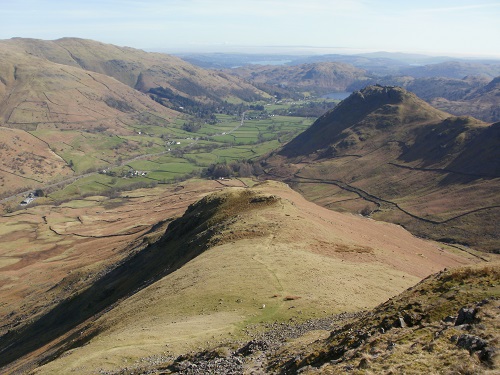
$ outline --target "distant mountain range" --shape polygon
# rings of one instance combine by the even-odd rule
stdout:
[[[269,86],[282,90],[288,90],[289,94],[301,97],[306,91],[319,96],[332,92],[344,91],[351,92],[372,84],[393,85],[401,86],[414,93],[434,106],[456,115],[470,115],[488,122],[500,121],[499,109],[500,101],[493,86],[495,77],[500,77],[500,60],[470,60],[445,57],[433,57],[422,55],[390,53],[381,53],[350,55],[325,55],[300,57],[291,55],[276,55],[200,54],[180,55],[187,61],[207,68],[222,69],[229,74],[234,74],[269,92]]]
[[[229,70],[206,70],[175,57],[73,38],[45,41],[18,38],[0,42],[0,193],[4,196],[39,186],[59,188],[60,181],[76,191],[33,205],[6,209],[0,217],[0,369],[1,374],[113,374],[366,373],[477,373],[498,371],[500,269],[499,265],[500,169],[499,75],[495,63],[427,61],[423,56],[359,55],[348,61],[309,61],[288,65],[244,66]],[[320,95],[333,91],[354,91],[300,134],[310,122],[293,123],[291,117],[272,115],[273,107],[293,108],[274,97]],[[103,165],[135,170],[150,164],[152,170],[183,163],[171,173],[187,177],[180,183],[150,178],[156,183],[138,186],[129,185],[131,174],[93,173]],[[205,114],[230,119],[223,128],[202,134],[182,129],[192,113],[206,131]],[[184,161],[195,157],[205,165],[236,177],[211,179],[184,168]],[[234,132],[251,133],[246,129],[257,129],[243,146],[233,146]],[[87,185],[70,184],[72,177],[91,176]],[[190,144],[173,148],[179,136]],[[437,66],[410,67],[411,61]],[[439,107],[464,114],[455,117]]]
[[[292,66],[258,65],[247,65],[243,67],[231,69],[228,73],[234,74],[248,81],[258,85],[267,85],[290,90],[292,93],[311,92],[319,95],[334,92],[348,91],[353,86],[363,85],[363,81],[370,80],[365,71],[345,63],[331,62],[322,62],[324,63],[304,64]]]
[[[132,88],[145,92],[155,88],[167,88],[177,94],[204,101],[212,99],[218,101],[234,97],[238,98],[245,97],[257,98],[263,94],[250,85],[232,77],[228,77],[223,74],[198,68],[174,56],[163,54],[145,52],[141,50],[101,43],[96,41],[74,38],[66,38],[50,41],[31,39],[14,38],[2,42],[2,49],[9,47],[23,52],[55,63],[72,66],[99,73],[112,77]]]
[[[500,60],[490,59],[468,59],[444,56],[432,56],[417,54],[381,52],[374,53],[354,54],[297,55],[259,54],[203,53],[188,53],[178,54],[182,59],[198,66],[213,69],[235,68],[250,65],[285,65],[289,66],[327,62],[346,63],[359,69],[368,71],[379,76],[404,74],[411,71],[416,75],[429,76],[440,76],[452,78],[462,78],[467,75],[478,74],[494,77],[500,75]]]

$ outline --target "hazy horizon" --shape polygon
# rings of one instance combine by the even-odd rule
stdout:
[[[85,2],[62,2],[58,0],[6,0],[2,5],[3,25],[0,31],[0,40],[21,37],[53,40],[64,37],[75,37],[92,39],[107,43],[149,50],[161,50],[167,52],[239,52],[268,53],[273,50],[290,51],[301,54],[338,53],[361,53],[381,51],[424,54],[434,56],[500,58],[500,46],[497,40],[500,33],[500,1],[444,0],[425,0],[415,3],[384,0],[312,0],[307,2],[296,0],[243,0],[239,1],[219,0],[143,0],[92,0]]]

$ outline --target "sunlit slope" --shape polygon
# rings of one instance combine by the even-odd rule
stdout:
[[[170,89],[176,94],[202,102],[216,102],[224,100],[251,100],[267,95],[241,79],[218,72],[198,68],[174,56],[158,53],[151,53],[128,47],[121,47],[90,40],[75,38],[64,38],[52,41],[32,39],[15,38],[3,42],[9,45],[22,49],[38,57],[60,64],[78,67],[112,77],[132,88],[147,92],[151,89],[160,87]]]
[[[1,163],[0,168],[0,194],[4,196],[17,192],[44,186],[49,181],[54,182],[89,169],[116,163],[118,157],[137,156],[137,143],[119,138],[136,134],[135,125],[156,125],[167,126],[180,114],[159,104],[146,95],[106,75],[52,62],[0,43],[0,131],[3,135],[0,142]]]
[[[20,128],[26,130],[55,129],[66,130],[75,129],[89,131],[106,128],[117,133],[123,133],[126,124],[132,121],[133,117],[143,112],[151,112],[168,119],[174,118],[177,114],[153,101],[147,96],[121,83],[115,79],[105,75],[84,70],[80,68],[58,64],[14,49],[4,47],[2,42],[1,54],[0,113],[2,126]]]
[[[370,312],[330,333],[327,339],[318,340],[310,345],[280,351],[272,356],[269,373],[295,373],[316,374],[320,373],[335,374],[345,373],[347,368],[354,373],[399,373],[418,374],[422,373],[497,374],[500,366],[496,346],[500,338],[499,322],[500,264],[496,262],[485,265],[448,270],[431,276],[392,299],[378,306]]]
[[[71,369],[84,373],[94,373],[98,368],[115,369],[130,361],[152,355],[175,354],[243,335],[241,329],[250,323],[296,318],[318,317],[335,312],[352,311],[372,307],[412,285],[423,277],[443,268],[472,262],[471,257],[449,253],[436,245],[416,238],[400,227],[327,210],[307,201],[283,183],[267,182],[250,189],[232,188],[208,196],[188,208],[183,217],[171,223],[163,238],[150,247],[138,264],[132,259],[113,273],[116,277],[103,284],[99,281],[85,294],[85,302],[77,296],[64,309],[66,315],[73,309],[85,312],[104,297],[114,302],[125,286],[133,291],[152,280],[152,284],[126,298],[119,298],[118,303],[112,310],[78,328],[79,335],[78,346],[89,340],[86,345],[70,350],[67,354],[39,369],[39,373],[62,373]],[[71,344],[70,336],[63,334],[62,341],[50,345],[68,349]],[[28,336],[17,343],[21,349],[23,340],[37,339]],[[48,325],[43,334],[58,328]],[[50,354],[49,346],[42,350]],[[35,322],[37,331],[42,328]]]

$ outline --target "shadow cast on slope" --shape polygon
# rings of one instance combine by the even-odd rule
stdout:
[[[61,342],[51,346],[49,351],[28,362],[32,365],[38,365],[48,362],[72,347],[82,345],[92,337],[87,336],[80,337],[71,330],[90,319],[111,309],[117,302],[134,294],[178,269],[199,255],[209,247],[209,239],[217,228],[217,224],[212,219],[222,201],[217,199],[205,200],[189,207],[184,216],[172,222],[164,235],[160,240],[125,260],[87,289],[61,302],[45,315],[37,318],[18,329],[10,331],[0,338],[0,368],[7,365],[69,333]],[[90,335],[96,335],[96,329]]]

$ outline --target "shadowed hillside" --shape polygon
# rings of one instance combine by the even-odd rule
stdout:
[[[266,160],[267,173],[272,176],[279,176],[291,182],[309,198],[330,208],[359,212],[378,219],[396,222],[421,235],[449,242],[456,242],[498,252],[499,231],[494,223],[500,208],[500,202],[497,194],[500,178],[500,157],[498,124],[489,125],[470,117],[453,117],[432,107],[404,89],[393,87],[371,86],[353,94],[334,109],[320,118],[308,129],[286,145],[273,156]]]
[[[127,297],[141,289],[180,268],[216,242],[220,242],[219,233],[227,223],[227,219],[233,219],[238,213],[277,203],[277,197],[262,197],[248,191],[237,194],[226,193],[210,196],[189,207],[184,215],[170,224],[164,237],[157,242],[122,262],[86,290],[79,291],[73,296],[63,301],[53,309],[33,322],[6,333],[2,338],[0,353],[0,367],[32,351],[40,348],[68,332],[87,320],[101,313],[121,299]],[[75,343],[75,335],[64,338],[58,345],[66,349]],[[86,340],[81,336],[76,342],[82,343]],[[96,335],[95,329],[91,329],[89,336]],[[244,237],[253,237],[249,231]]]
[[[446,97],[433,99],[431,103],[436,106],[451,113],[458,115],[471,115],[482,119],[485,121],[500,121],[500,77],[497,77],[489,82],[478,87],[473,90],[469,90],[465,95],[455,98]]]
[[[407,127],[414,123],[422,123],[445,119],[448,115],[431,107],[411,93],[401,89],[373,86],[354,93],[342,102],[333,110],[320,117],[311,127],[286,145],[278,154],[290,157],[302,155],[303,156],[318,152],[328,147],[339,149],[345,149],[363,142],[371,146],[370,138],[377,133],[386,133],[388,129],[403,126]]]

